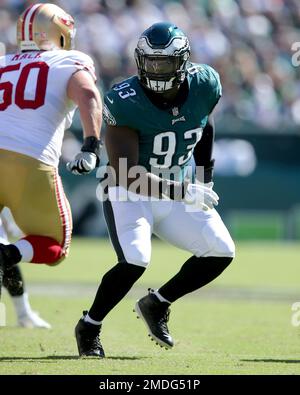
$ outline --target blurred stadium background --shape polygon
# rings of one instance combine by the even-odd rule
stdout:
[[[192,50],[192,60],[214,66],[220,74],[223,87],[223,96],[216,110],[217,137],[215,149],[216,166],[215,177],[215,188],[221,197],[220,210],[235,239],[300,239],[300,68],[292,65],[292,43],[300,41],[300,0],[149,0],[61,0],[53,1],[74,15],[77,25],[76,49],[89,53],[95,60],[99,79],[99,87],[103,93],[115,82],[136,72],[133,53],[139,34],[152,23],[163,20],[169,20],[179,25],[190,38]],[[95,175],[79,179],[66,173],[64,164],[79,149],[81,142],[81,130],[78,116],[70,132],[66,133],[61,170],[65,187],[73,209],[75,227],[74,234],[89,236],[105,236],[106,230],[100,205],[95,196]],[[42,1],[0,0],[0,52],[10,52],[15,50],[15,23],[19,14],[27,5]]]

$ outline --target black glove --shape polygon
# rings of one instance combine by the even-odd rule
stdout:
[[[102,142],[95,137],[91,136],[84,139],[84,143],[81,149],[81,153],[77,154],[74,160],[67,163],[66,168],[71,172],[76,175],[88,174],[97,167],[99,166],[100,160],[100,150],[102,146]]]

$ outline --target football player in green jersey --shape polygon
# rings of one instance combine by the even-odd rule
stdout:
[[[218,204],[218,197],[212,188],[213,161],[211,156],[214,136],[214,126],[209,118],[221,95],[221,86],[218,73],[208,65],[189,63],[190,49],[188,38],[179,28],[169,23],[155,23],[140,36],[135,52],[138,74],[114,86],[105,96],[104,117],[107,123],[106,144],[110,166],[116,174],[116,184],[108,186],[108,199],[104,201],[104,211],[111,239],[118,258],[118,263],[104,275],[91,308],[79,321],[75,330],[79,355],[105,357],[99,337],[102,321],[109,312],[123,298],[146,269],[151,257],[151,234],[155,235],[192,254],[175,276],[157,290],[150,290],[149,294],[137,301],[135,311],[146,325],[150,337],[163,347],[171,348],[174,343],[167,326],[170,304],[185,295],[202,287],[216,278],[231,262],[235,253],[234,243],[214,206]],[[197,172],[198,182],[192,183],[186,178],[193,154],[197,167],[204,169],[204,176]],[[144,171],[131,172],[137,165]],[[124,162],[128,166],[124,174]]]

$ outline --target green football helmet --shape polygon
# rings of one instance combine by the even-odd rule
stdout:
[[[190,47],[188,39],[181,29],[173,24],[165,22],[154,24],[144,31],[140,37],[135,52],[135,58],[137,65],[139,78],[142,85],[148,89],[158,93],[162,93],[182,84],[185,79],[186,71],[186,65],[190,55]]]

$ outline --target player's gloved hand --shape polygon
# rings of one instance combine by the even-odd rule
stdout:
[[[94,137],[90,136],[90,137],[85,138],[84,143],[81,149],[82,152],[76,155],[75,160],[68,162],[66,166],[69,171],[76,175],[81,175],[88,174],[98,166],[100,161],[99,159],[100,153],[101,144],[100,140],[99,140]]]
[[[82,152],[78,154],[77,154],[73,161],[68,162],[66,166],[69,171],[76,175],[79,175],[88,174],[93,170],[96,168],[97,162],[97,158],[96,154],[89,152]]]
[[[204,211],[206,211],[213,208],[213,207],[218,205],[219,196],[213,191],[212,186],[213,188],[213,182],[205,184],[198,183],[196,184],[188,184],[187,189],[186,187],[186,192],[183,199],[186,204],[195,206],[193,208],[198,208]]]

